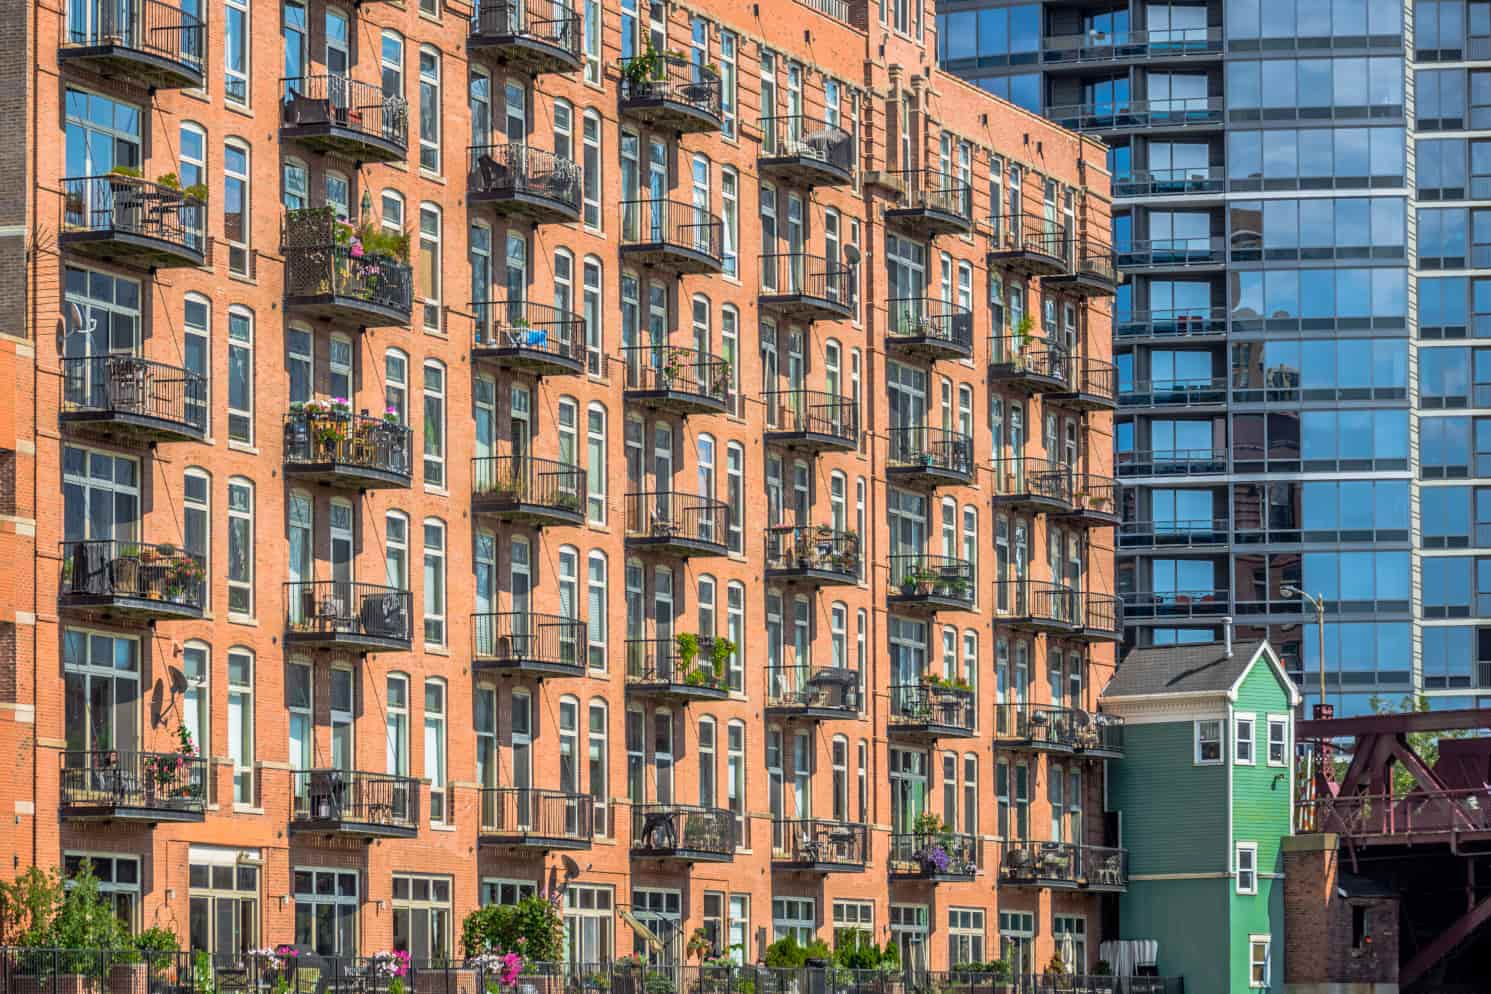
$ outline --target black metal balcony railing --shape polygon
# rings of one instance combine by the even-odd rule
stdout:
[[[1120,404],[1125,407],[1140,407],[1199,406],[1226,404],[1229,381],[1225,376],[1197,376],[1154,380],[1136,380],[1124,385],[1119,393]]]
[[[1045,340],[1019,335],[1002,336],[997,335],[990,338],[990,373],[994,380],[1031,393],[1065,393],[1071,388],[1074,359],[1071,353]]]
[[[767,574],[786,579],[801,575],[804,579],[814,575],[824,579],[838,578],[845,582],[857,582],[861,564],[861,545],[859,536],[853,532],[836,530],[829,526],[771,526],[765,533],[765,569]]]
[[[836,666],[818,667],[786,665],[766,668],[767,710],[784,717],[853,717],[859,713],[862,702],[862,680],[859,670]]]
[[[1094,523],[1116,523],[1118,513],[1119,484],[1117,480],[1110,476],[1075,471],[1072,475],[1071,515],[1089,518]]]
[[[295,830],[342,832],[373,836],[407,837],[416,834],[420,821],[420,781],[412,777],[355,770],[314,769],[292,771],[293,797],[291,828]]]
[[[1055,393],[1052,400],[1062,404],[1088,410],[1114,409],[1118,406],[1117,377],[1116,367],[1112,362],[1084,355],[1074,355],[1069,358],[1070,381],[1067,390]]]
[[[1149,239],[1134,239],[1118,249],[1116,258],[1118,266],[1125,269],[1145,267],[1168,268],[1219,265],[1225,261],[1226,255],[1225,239],[1220,236],[1196,236]]]
[[[1122,599],[1116,595],[1104,593],[1084,592],[1081,596],[1081,635],[1097,639],[1112,640],[1118,638],[1122,633],[1124,610]]]
[[[698,639],[697,654],[691,659],[685,659],[676,638],[640,638],[625,640],[627,661],[626,682],[628,689],[640,692],[651,692],[685,698],[693,697],[717,699],[728,695],[728,674],[715,667],[712,657],[713,639]]]
[[[1153,57],[1169,59],[1185,56],[1203,56],[1222,51],[1222,31],[1220,27],[1166,28],[1149,31],[1140,30],[1090,31],[1080,34],[1046,35],[1042,47],[1042,60],[1047,63],[1107,62],[1115,59]]]
[[[582,522],[588,493],[586,470],[581,466],[528,456],[473,457],[472,464],[473,501],[479,510],[537,523],[549,520],[557,523]]]
[[[759,257],[761,305],[810,318],[846,318],[853,314],[853,268],[837,260],[799,252],[764,254]]]
[[[1201,127],[1217,125],[1223,121],[1224,101],[1221,96],[1209,97],[1184,97],[1149,100],[1112,101],[1052,106],[1046,109],[1046,116],[1065,128],[1103,132],[1160,126],[1168,128]]]
[[[519,143],[472,145],[468,150],[468,198],[473,202],[527,201],[526,210],[533,213],[538,220],[560,222],[578,220],[581,202],[580,170],[575,162],[549,151]],[[525,211],[521,204],[512,208],[517,214]]]
[[[581,315],[544,304],[521,300],[496,299],[471,303],[474,322],[472,349],[481,357],[494,359],[501,363],[542,373],[577,373],[583,370],[585,362],[586,322]]]
[[[1124,618],[1129,619],[1178,618],[1223,616],[1229,614],[1230,594],[1226,589],[1197,589],[1181,591],[1129,591],[1121,594]]]
[[[205,562],[201,558],[173,545],[111,540],[84,540],[62,542],[60,601],[62,606],[90,607],[164,617],[199,617],[204,605]]]
[[[1044,630],[1065,630],[1078,626],[1080,619],[1078,592],[1062,584],[1024,579],[1012,579],[995,581],[995,600],[996,614],[1007,624]]]
[[[1117,756],[1122,755],[1124,738],[1124,720],[1120,717],[1100,712],[1091,712],[1081,709],[1015,703],[995,705],[995,731],[997,739],[1016,742],[1031,748],[1067,752],[1079,752]]]
[[[760,168],[774,172],[780,171],[809,185],[849,182],[855,172],[855,155],[853,135],[842,127],[805,115],[776,115],[763,117],[760,122],[762,139],[759,161]]]
[[[935,735],[961,736],[972,735],[975,726],[976,704],[974,694],[969,688],[924,682],[913,684],[897,684],[890,687],[891,706],[889,724],[893,730],[925,731]]]
[[[121,354],[62,359],[62,421],[114,427],[160,439],[199,440],[206,435],[208,384],[204,376],[180,368],[131,355]]]
[[[971,478],[973,471],[973,442],[971,437],[953,430],[923,425],[891,427],[888,433],[888,464],[892,471],[904,470]]]
[[[1072,271],[1069,277],[1056,277],[1057,284],[1068,290],[1089,296],[1111,294],[1119,276],[1116,261],[1116,254],[1111,245],[1092,239],[1076,237],[1069,253]]]
[[[369,643],[369,647],[408,648],[412,632],[412,597],[410,591],[355,581],[326,580],[322,581],[292,581],[285,584],[286,610],[286,642],[344,642],[351,645]]]
[[[929,354],[933,358],[965,358],[972,355],[973,313],[967,308],[935,298],[897,298],[886,301],[886,348]]]
[[[1115,317],[1115,339],[1154,338],[1161,339],[1218,336],[1226,335],[1227,327],[1227,309],[1199,307],[1119,312]]]
[[[1058,512],[1069,509],[1073,500],[1073,474],[1071,469],[1062,463],[1042,459],[1001,457],[993,461],[994,502],[1001,505],[1019,507],[1040,511]]]
[[[975,836],[952,832],[924,833],[898,832],[890,836],[889,866],[892,877],[898,877],[934,880],[972,879],[977,873],[981,860],[981,843]]]
[[[652,403],[684,413],[723,413],[729,409],[732,385],[731,364],[724,358],[691,348],[666,344],[622,347],[625,376],[624,389],[632,400]]]
[[[361,487],[408,487],[412,473],[411,432],[408,427],[391,420],[319,406],[302,406],[287,413],[284,420],[284,460],[287,474],[323,479],[329,482],[339,479]]]
[[[809,818],[805,819],[776,819],[773,824],[772,860],[776,864],[795,868],[856,871],[865,869],[869,858],[869,834],[867,825]]]
[[[1192,449],[1135,450],[1115,452],[1115,466],[1120,477],[1213,475],[1225,472],[1228,464],[1228,451],[1224,448],[1198,448]]]
[[[625,522],[627,539],[642,544],[683,545],[696,544],[701,552],[723,551],[726,535],[728,508],[724,501],[680,492],[661,491],[657,492],[633,492],[625,495]]]
[[[60,798],[63,817],[86,818],[91,817],[157,821],[183,821],[202,820],[208,796],[208,763],[202,755],[109,750],[86,752],[68,751],[61,755]]]
[[[723,221],[704,206],[664,199],[643,198],[621,202],[621,247],[623,254],[638,256],[644,262],[673,268],[684,273],[720,272],[722,268]]]
[[[722,127],[722,88],[720,78],[707,66],[693,63],[687,58],[650,51],[644,55],[620,61],[621,84],[620,105],[621,113],[629,113],[660,126],[667,126],[681,133],[716,131]]]
[[[176,188],[117,173],[110,175],[63,178],[63,209],[61,240],[71,249],[93,255],[102,255],[153,267],[201,266],[205,259],[206,241],[205,230],[206,204]]]
[[[88,0],[70,6],[66,32],[58,55],[61,60],[105,63],[108,68],[125,71],[154,86],[195,87],[202,85],[207,41],[205,24],[197,15],[160,0]]]
[[[766,418],[766,440],[773,443],[811,447],[854,449],[859,443],[859,412],[853,398],[815,390],[798,389],[766,392],[763,396]]]
[[[959,176],[945,173],[938,169],[911,169],[887,172],[883,175],[890,185],[899,191],[899,202],[894,206],[887,206],[885,213],[887,221],[915,229],[926,234],[965,232],[972,230],[972,187]]]
[[[286,305],[336,317],[353,317],[360,325],[408,325],[412,311],[413,285],[412,270],[407,263],[390,255],[365,251],[355,241],[352,229],[336,219],[329,209],[309,208],[287,211],[283,231]]]
[[[1229,521],[1225,518],[1172,519],[1123,521],[1118,525],[1117,538],[1119,547],[1128,549],[1189,547],[1225,544],[1229,543]]]
[[[1122,849],[1044,841],[1013,841],[999,844],[999,885],[1114,891],[1125,890],[1128,882],[1127,851]]]
[[[364,82],[335,74],[324,74],[283,79],[281,126],[288,136],[376,161],[402,160],[407,155],[409,106],[402,95],[385,93],[381,84]]]
[[[720,861],[732,859],[736,845],[736,822],[734,814],[728,810],[671,804],[640,804],[633,807],[631,834],[631,851],[634,856],[674,857],[702,861]]]
[[[941,606],[957,609],[972,606],[974,599],[974,581],[972,565],[969,561],[954,557],[934,554],[900,554],[890,556],[888,561],[890,580],[893,585],[890,595],[891,603],[908,607],[920,604],[933,607]]]
[[[540,846],[550,849],[588,849],[594,835],[594,799],[586,794],[535,788],[498,787],[481,789],[479,835],[483,840],[499,844]]]
[[[582,63],[582,19],[579,12],[570,10],[567,6],[519,2],[515,0],[479,0],[472,14],[468,47],[476,50],[499,49],[505,61],[535,72],[566,72],[579,68]]]
[[[1022,212],[1014,213],[1005,212],[992,215],[989,219],[990,242],[989,261],[991,265],[997,265],[1039,276],[1059,276],[1071,272],[1070,241],[1065,225],[1059,218]]]
[[[528,670],[548,675],[582,675],[586,664],[587,629],[584,620],[563,616],[525,612],[475,613],[471,616],[473,668]]]
[[[1112,184],[1113,196],[1121,197],[1214,194],[1223,192],[1226,186],[1225,169],[1219,166],[1199,166],[1162,169],[1134,170],[1126,177],[1115,177]]]

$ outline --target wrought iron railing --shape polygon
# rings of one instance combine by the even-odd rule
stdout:
[[[1011,579],[995,581],[996,613],[1001,616],[1041,623],[1064,625],[1079,624],[1078,593],[1065,585],[1050,582],[1025,579]]]
[[[948,831],[931,833],[905,832],[892,833],[890,840],[889,863],[893,873],[933,877],[944,876],[972,876],[977,873],[981,860],[981,842],[976,836]]]
[[[716,668],[712,659],[713,640],[697,639],[697,654],[691,659],[685,659],[676,638],[637,638],[625,640],[627,685],[650,686],[693,687],[707,691],[723,692],[728,690],[728,674]]]
[[[1017,740],[1032,745],[1084,751],[1123,751],[1124,720],[1119,716],[1073,708],[1017,703],[995,704],[995,729],[997,738]]]
[[[671,804],[642,804],[634,806],[632,820],[632,849],[633,853],[666,855],[674,853],[728,856],[736,849],[736,823],[734,814],[728,810]]]
[[[673,247],[698,253],[722,264],[723,221],[704,206],[664,199],[643,198],[621,202],[621,244],[623,249],[630,247]]]
[[[972,565],[969,561],[954,557],[936,554],[898,554],[889,557],[890,582],[902,598],[926,598],[931,597],[959,600],[971,605],[974,599],[974,581]]]
[[[482,789],[480,793],[480,817],[479,834],[483,835],[569,841],[578,843],[591,841],[594,834],[594,799],[586,794],[536,788],[498,787]]]
[[[1019,458],[1004,457],[993,460],[994,494],[1001,497],[1029,496],[1064,504],[1073,501],[1073,475],[1070,468],[1058,462],[1035,458]]]
[[[61,359],[63,413],[140,417],[206,432],[208,385],[206,378],[197,373],[132,355],[114,354]]]
[[[680,394],[728,405],[731,395],[731,365],[725,358],[691,348],[666,344],[623,347],[621,351],[625,369],[625,389],[629,391]]]
[[[1429,791],[1417,790],[1405,795],[1362,794],[1303,801],[1298,806],[1302,816],[1310,818],[1317,831],[1337,833],[1355,840],[1415,836],[1450,836],[1461,834],[1491,832],[1491,807],[1485,787]]]
[[[914,210],[931,211],[954,216],[970,223],[972,216],[972,187],[958,176],[935,169],[911,169],[886,172],[891,184],[900,191],[900,202],[891,210]]]
[[[471,303],[474,320],[473,347],[479,349],[518,350],[542,353],[583,364],[586,335],[586,320],[580,315],[548,305],[522,300],[496,299]]]
[[[1071,499],[1075,510],[1109,514],[1117,514],[1118,481],[1113,477],[1090,473],[1076,472],[1072,474],[1072,494]]]
[[[1061,885],[1115,889],[1126,887],[1128,882],[1127,851],[1122,849],[1046,841],[1010,841],[999,844],[999,882],[1004,884]]]
[[[520,194],[542,197],[578,211],[581,203],[580,170],[574,161],[558,156],[553,152],[518,143],[470,146],[468,150],[468,193],[473,194],[497,195]]]
[[[854,172],[855,160],[853,135],[844,128],[810,116],[800,114],[768,116],[761,118],[762,145],[760,155],[764,158],[798,157],[817,160],[849,173]]]
[[[303,406],[286,414],[284,422],[284,460],[287,467],[332,465],[374,471],[408,477],[412,473],[411,432],[409,428],[390,419],[327,409]]]
[[[865,866],[869,858],[869,834],[867,825],[822,819],[809,818],[805,819],[776,819],[773,823],[773,838],[772,857],[774,861],[798,864],[828,864],[846,866]]]
[[[688,58],[652,52],[644,55],[620,61],[622,109],[628,104],[675,103],[685,105],[700,113],[720,119],[722,113],[722,88],[720,78],[704,65],[692,63]]]
[[[765,533],[765,569],[769,571],[814,570],[833,572],[852,577],[859,576],[861,561],[861,543],[857,533],[837,530],[829,526],[802,525],[798,526],[770,526]]]
[[[890,687],[891,708],[889,721],[891,726],[934,726],[971,732],[975,728],[976,702],[973,691],[969,688],[939,683],[924,682],[912,684],[895,684]]]
[[[205,203],[175,188],[117,173],[107,175],[63,178],[63,234],[79,232],[122,234],[149,239],[198,253],[205,252]]]
[[[304,636],[346,634],[407,641],[411,638],[412,598],[411,591],[355,581],[325,580],[321,581],[292,581],[285,584],[287,632]]]
[[[626,536],[647,539],[693,541],[724,545],[728,506],[721,500],[672,491],[632,492],[625,495]]]
[[[803,253],[774,253],[760,255],[760,295],[770,297],[795,295],[839,304],[846,308],[853,307],[853,269],[846,264],[815,255]]]
[[[1045,340],[1016,335],[1008,336],[996,336],[990,338],[990,362],[1004,377],[1036,377],[1066,385],[1071,381],[1074,358],[1071,353]]]
[[[928,340],[967,352],[971,352],[973,331],[973,312],[967,308],[935,298],[918,297],[889,299],[886,303],[888,344],[894,345],[898,339]]]
[[[82,3],[70,5],[64,45],[68,47],[93,47],[116,46],[144,53],[202,71],[206,43],[206,27],[201,19],[177,5],[153,0],[86,0]]]
[[[585,468],[577,465],[529,456],[474,457],[472,461],[473,499],[500,505],[530,505],[578,514],[583,512],[588,493]]]
[[[1223,120],[1224,100],[1221,96],[1183,97],[1150,100],[1126,100],[1050,106],[1045,111],[1046,116],[1063,127],[1078,130],[1100,130],[1138,128],[1159,125],[1170,127],[1185,127],[1217,124]]]
[[[1088,356],[1074,355],[1070,361],[1072,372],[1071,391],[1108,403],[1115,403],[1117,399],[1117,373],[1115,364],[1109,361]]]
[[[293,823],[370,825],[409,830],[416,829],[420,823],[420,780],[411,777],[355,770],[313,769],[292,771],[293,805],[291,819]]]
[[[1081,627],[1092,633],[1118,634],[1122,629],[1124,610],[1122,599],[1118,595],[1104,593],[1084,592],[1081,596]]]
[[[1061,219],[1023,212],[1013,213],[1007,211],[991,215],[989,219],[992,252],[1002,253],[1019,252],[1056,259],[1069,263],[1069,240],[1066,227]]]
[[[407,263],[391,255],[366,251],[354,241],[353,231],[324,207],[289,210],[285,216],[283,233],[286,298],[319,297],[347,298],[408,315],[412,309],[413,285],[412,270]]]
[[[973,440],[970,436],[954,430],[924,425],[891,427],[888,432],[888,463],[892,469],[911,469],[938,470],[967,475],[973,473]]]
[[[855,669],[834,666],[820,667],[787,665],[765,668],[768,707],[787,709],[816,709],[839,710],[849,714],[858,714],[862,701],[862,682],[860,672]]]
[[[525,661],[579,668],[585,666],[586,622],[565,616],[523,612],[472,614],[472,655],[476,660],[496,660],[514,663]]]
[[[766,414],[766,428],[768,433],[798,433],[828,436],[842,440],[847,445],[857,445],[859,438],[859,412],[853,398],[820,391],[801,389],[795,390],[768,391],[762,395]]]
[[[110,750],[96,750],[89,752],[70,751],[62,753],[60,795],[63,808],[106,810],[124,808],[146,811],[160,810],[200,813],[204,811],[208,792],[208,764],[204,756],[178,752],[163,753]]]
[[[580,14],[561,4],[547,4],[498,0],[480,0],[474,7],[470,30],[473,35],[495,37],[511,36],[529,39],[562,49],[575,58],[580,57],[582,41],[582,23]]]
[[[386,93],[381,84],[364,82],[334,73],[282,79],[282,125],[286,127],[333,127],[385,141],[400,147],[408,147],[408,106],[403,96]]]
[[[62,542],[61,595],[63,599],[87,600],[117,598],[154,601],[166,606],[201,610],[205,600],[206,566],[202,558],[173,545],[114,540],[82,540]]]

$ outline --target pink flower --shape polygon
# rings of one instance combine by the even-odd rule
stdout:
[[[353,239],[350,243],[349,253],[352,258],[361,258],[364,253],[363,247],[359,239]]]

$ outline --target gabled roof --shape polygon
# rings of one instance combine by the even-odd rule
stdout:
[[[1230,656],[1223,642],[1191,644],[1135,649],[1123,658],[1102,695],[1103,699],[1148,698],[1175,696],[1232,696],[1247,673],[1260,658],[1273,668],[1277,677],[1286,688],[1292,704],[1296,698],[1296,692],[1266,639],[1234,644]]]

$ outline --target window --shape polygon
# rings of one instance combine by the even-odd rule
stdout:
[[[984,929],[985,919],[983,909],[951,907],[948,912],[949,966],[954,967],[964,964],[984,962]]]
[[[357,953],[357,920],[359,909],[358,873],[343,870],[295,868],[293,872],[293,890],[295,905],[295,940],[297,945],[310,949],[319,955],[349,956]]]
[[[385,540],[386,578],[388,586],[397,590],[408,590],[408,520],[401,512],[388,512],[385,518]]]
[[[302,803],[308,783],[305,772],[314,768],[312,673],[310,663],[297,661],[286,664],[285,693],[289,722],[288,759],[294,778],[297,807]]]
[[[592,109],[584,111],[582,131],[583,151],[583,215],[585,227],[594,230],[602,229],[602,196],[601,119],[598,113]]]
[[[773,898],[773,941],[789,937],[794,938],[799,945],[806,945],[812,942],[816,934],[815,900],[809,898]]]
[[[1086,929],[1086,919],[1080,916],[1053,915],[1053,933],[1058,953],[1061,957],[1068,974],[1081,974],[1086,972],[1087,960]]]
[[[604,375],[604,349],[602,293],[602,263],[596,256],[586,256],[583,265],[583,314],[586,332],[587,374],[594,376]]]
[[[606,410],[600,403],[591,403],[587,410],[587,461],[588,519],[592,523],[604,526],[606,519]]]
[[[1040,967],[1034,960],[1034,915],[1028,912],[1010,911],[1001,911],[999,915],[1000,929],[1000,959],[1008,963],[1014,976],[1023,976],[1035,973]]]
[[[613,937],[613,892],[610,887],[570,883],[564,889],[564,933],[568,944],[567,957],[569,963],[582,964],[607,962],[614,952]]]
[[[253,589],[254,569],[254,501],[253,484],[241,478],[232,478],[228,486],[228,609],[231,614],[250,616],[254,613]]]
[[[746,777],[746,729],[744,723],[733,719],[727,726],[726,748],[727,752],[726,769],[726,797],[728,810],[734,814],[736,826],[735,836],[737,848],[743,848],[747,843],[748,837],[745,829]]]
[[[246,106],[249,100],[249,0],[226,0],[224,28],[224,95],[227,102]]]
[[[451,925],[451,881],[446,877],[395,873],[393,877],[392,896],[393,922],[393,948],[397,951],[407,951],[415,962],[442,959],[450,953]]]
[[[380,65],[382,90],[385,97],[402,97],[404,92],[403,79],[403,39],[397,32],[386,29],[381,33],[380,46]]]
[[[428,361],[424,367],[424,412],[423,455],[424,478],[426,483],[438,487],[444,487],[446,481],[444,460],[445,452],[445,371],[443,365],[435,361]]]
[[[229,750],[234,770],[234,804],[252,805],[254,801],[254,661],[252,654],[247,649],[235,648],[228,651],[228,724]]]
[[[607,668],[607,578],[608,566],[605,553],[599,550],[593,550],[589,553],[587,580],[588,585],[587,650],[588,667],[592,670],[603,671]]]
[[[738,554],[743,552],[744,450],[737,442],[729,442],[726,449],[726,467],[727,487],[726,492],[727,514],[727,543],[730,551]]]
[[[210,505],[210,479],[202,470],[191,469],[184,474],[182,501],[183,531],[183,544],[185,551],[198,559],[202,566],[204,579],[201,584],[201,602],[204,608],[210,606],[209,598],[212,575],[209,556],[211,524]]]
[[[1270,715],[1267,720],[1268,744],[1268,754],[1267,761],[1269,766],[1282,766],[1286,765],[1288,753],[1288,719],[1282,716]]]
[[[422,46],[419,52],[419,163],[421,169],[436,173],[440,171],[440,119],[441,115],[440,78],[440,56],[435,49]]]
[[[1236,846],[1236,889],[1239,894],[1251,895],[1257,893],[1257,844],[1252,842],[1239,842]]]
[[[599,0],[585,0],[583,25],[584,39],[583,45],[585,56],[585,83],[599,85],[601,80],[602,36],[602,6]],[[577,960],[572,958],[570,962],[599,962],[600,960],[581,959]],[[604,947],[609,952],[610,948],[609,944]]]
[[[1235,763],[1242,765],[1253,765],[1255,761],[1255,716],[1249,713],[1238,713],[1234,719],[1235,743]]]
[[[716,756],[717,726],[714,718],[706,716],[699,719],[696,735],[697,741],[696,751],[698,759],[699,805],[706,808],[716,808],[717,796],[717,778],[718,774]]]
[[[197,755],[206,756],[211,754],[208,734],[211,726],[210,715],[210,648],[205,643],[193,641],[186,643],[182,651],[182,674],[186,684],[182,699],[181,722]]]
[[[596,699],[591,701],[588,712],[587,769],[589,791],[593,801],[593,820],[595,833],[603,838],[609,836],[608,775],[609,752],[608,745],[608,705],[604,700]],[[581,960],[578,962],[594,962],[591,960]]]
[[[243,277],[250,276],[250,249],[251,237],[249,147],[236,140],[227,141],[224,151],[224,238],[228,246],[228,267],[231,274]]]
[[[437,519],[427,519],[423,525],[424,539],[424,639],[427,646],[444,646],[446,637],[446,576],[445,553],[445,525]]]
[[[259,851],[198,845],[190,845],[188,854],[189,870],[189,948],[238,961],[249,950],[257,946],[259,911]],[[99,859],[92,857],[96,873]],[[120,876],[116,861],[115,877]]]
[[[253,321],[250,312],[238,307],[229,309],[228,324],[228,436],[231,441],[252,444],[254,439]]]
[[[530,881],[515,880],[496,878],[484,878],[481,882],[481,891],[480,902],[483,906],[493,904],[508,906],[516,905],[521,899],[537,894],[537,885]]]
[[[422,204],[419,213],[418,273],[423,309],[423,327],[428,331],[439,333],[442,327],[441,316],[440,250],[441,222],[439,208],[432,204]]]
[[[210,369],[211,359],[210,336],[210,305],[207,298],[189,293],[184,300],[183,355],[185,369],[201,378],[198,385],[186,392],[184,407],[187,421],[210,435]]]
[[[722,248],[723,270],[727,276],[736,277],[739,272],[738,266],[739,220],[738,174],[734,168],[724,165],[721,174],[722,217]]]
[[[1267,989],[1270,983],[1271,938],[1266,935],[1249,935],[1249,987]]]
[[[832,907],[832,947],[837,949],[874,941],[874,906],[872,901],[852,900],[834,900]]]
[[[1222,724],[1220,720],[1211,719],[1195,721],[1195,751],[1194,762],[1198,765],[1218,764],[1222,762]]]

